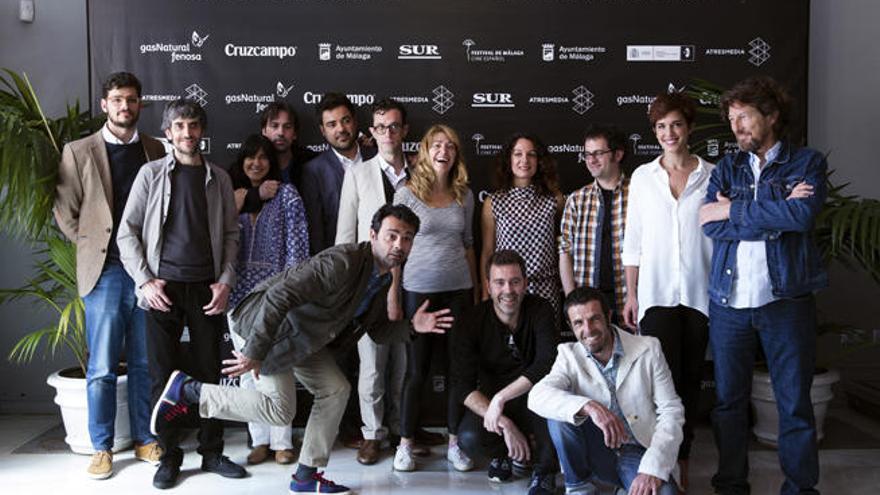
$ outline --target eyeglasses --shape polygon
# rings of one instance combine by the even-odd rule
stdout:
[[[371,127],[375,133],[380,135],[384,135],[389,132],[396,134],[400,133],[402,129],[402,125],[398,123],[393,123],[388,126],[381,124]]]
[[[598,159],[602,156],[613,151],[609,149],[604,150],[598,150],[591,152],[582,152],[579,157],[585,161],[590,158],[594,158]]]

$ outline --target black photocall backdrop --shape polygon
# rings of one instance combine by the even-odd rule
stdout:
[[[357,105],[361,131],[368,132],[370,104],[387,95],[401,100],[409,110],[410,132],[404,147],[414,153],[424,130],[433,123],[446,123],[458,131],[475,194],[481,199],[492,187],[494,159],[506,137],[516,131],[533,132],[543,139],[557,158],[561,188],[567,193],[589,182],[579,155],[583,131],[591,123],[615,123],[628,137],[626,170],[652,159],[660,151],[646,118],[647,105],[658,92],[680,91],[699,78],[726,87],[750,75],[769,74],[787,85],[794,100],[792,137],[798,142],[805,139],[809,2],[802,0],[479,0],[446,0],[442,2],[374,0],[88,0],[92,111],[98,112],[102,80],[112,71],[129,70],[142,79],[144,102],[139,128],[158,137],[163,104],[183,95],[204,104],[209,122],[202,149],[211,161],[227,167],[245,135],[258,131],[260,110],[269,102],[283,98],[294,106],[300,117],[299,142],[316,150],[324,149],[313,108],[325,92],[342,91]],[[704,157],[712,161],[736,147],[731,135],[711,143]],[[442,374],[434,374],[430,388],[439,395],[422,401],[429,406],[439,404],[446,383]],[[710,131],[697,129],[691,142],[707,137]],[[719,123],[712,114],[701,116],[708,123]],[[434,417],[445,408],[432,407]]]
[[[147,107],[142,111],[141,129],[158,136],[164,102],[185,95],[203,103],[210,118],[204,148],[211,160],[225,166],[231,161],[242,138],[259,129],[258,113],[267,102],[285,98],[301,116],[300,142],[318,150],[324,146],[312,108],[326,91],[344,91],[358,105],[361,131],[368,132],[369,105],[385,95],[400,98],[410,112],[410,132],[405,145],[414,152],[423,131],[433,123],[447,123],[459,132],[475,192],[490,190],[494,157],[506,137],[518,129],[537,133],[555,153],[563,192],[570,192],[588,182],[584,167],[578,160],[583,132],[589,123],[602,122],[617,124],[630,138],[626,166],[630,169],[660,153],[646,118],[647,105],[658,92],[682,89],[697,77],[726,87],[747,76],[761,73],[776,77],[790,88],[795,104],[793,137],[805,137],[807,51],[809,3],[803,0],[664,0],[644,1],[622,0],[446,0],[442,2],[378,0],[167,0],[89,0],[89,21],[93,109],[98,109],[101,80],[114,70],[131,70],[142,80]],[[720,153],[735,146],[731,139],[711,149]],[[705,157],[716,162],[717,153]]]

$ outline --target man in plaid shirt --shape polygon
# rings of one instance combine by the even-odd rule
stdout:
[[[625,300],[625,280],[621,257],[629,183],[629,178],[621,172],[621,165],[625,152],[626,137],[618,130],[610,126],[593,125],[585,133],[583,158],[594,181],[570,194],[567,198],[560,226],[559,261],[561,282],[566,295],[577,287],[586,286],[598,288],[612,304],[612,318],[615,323],[619,322]]]

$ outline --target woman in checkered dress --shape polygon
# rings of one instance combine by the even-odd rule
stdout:
[[[499,189],[484,201],[481,216],[483,246],[480,267],[485,278],[485,266],[494,250],[509,249],[517,252],[525,259],[528,281],[528,292],[545,298],[551,303],[558,315],[561,298],[561,286],[559,278],[556,232],[564,199],[558,188],[555,164],[546,147],[537,137],[521,133],[517,133],[510,137],[498,156],[496,170]],[[483,284],[483,298],[488,297],[486,284]]]

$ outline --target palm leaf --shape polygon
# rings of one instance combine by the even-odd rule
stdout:
[[[57,321],[53,326],[39,329],[29,333],[20,339],[10,352],[8,358],[12,361],[20,363],[32,360],[38,348],[45,344],[44,357],[55,357],[59,346],[67,347],[73,354],[84,371],[87,360],[87,347],[85,335],[84,303],[77,293],[75,269],[75,246],[60,235],[56,228],[50,228],[45,238],[38,241],[43,247],[36,252],[35,272],[24,286],[12,289],[0,289],[0,304],[15,300],[26,300],[53,311],[57,316]]]
[[[5,231],[16,237],[31,240],[40,236],[50,223],[58,165],[63,144],[93,132],[100,126],[103,118],[93,118],[86,112],[80,112],[78,103],[67,108],[66,114],[54,120],[46,117],[26,75],[21,76],[4,68],[6,76],[0,75],[0,221]]]

